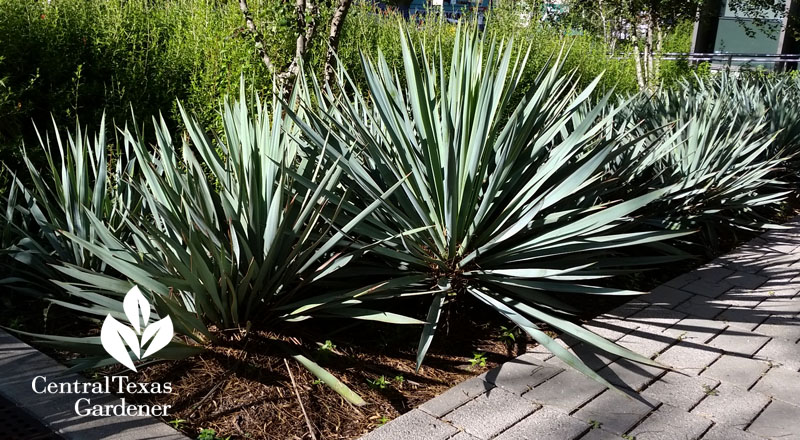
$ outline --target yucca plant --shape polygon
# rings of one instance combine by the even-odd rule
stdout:
[[[276,100],[270,111],[258,101],[252,114],[242,86],[240,101],[224,103],[222,137],[212,140],[193,118],[182,112],[189,139],[176,146],[163,121],[154,124],[156,147],[151,154],[134,133],[124,130],[124,142],[134,151],[141,165],[142,178],[132,184],[143,198],[145,209],[127,222],[132,232],[130,242],[122,242],[98,217],[89,216],[100,240],[94,242],[67,232],[69,238],[122,274],[128,280],[117,280],[68,264],[59,270],[79,281],[60,284],[75,297],[75,301],[54,301],[59,305],[84,313],[123,317],[123,297],[133,284],[139,287],[160,316],[170,315],[176,333],[199,344],[213,343],[223,331],[252,328],[280,333],[291,332],[289,322],[299,320],[281,311],[281,307],[297,308],[310,301],[318,307],[305,315],[417,324],[424,322],[325,296],[331,292],[325,278],[374,245],[353,241],[348,235],[356,232],[361,223],[400,184],[396,183],[371,200],[357,215],[343,219],[337,216],[341,210],[354,211],[339,182],[343,169],[322,155],[305,154],[296,149],[297,128]],[[301,348],[275,340],[277,345],[351,402],[362,405],[364,401],[341,382],[301,353]],[[174,344],[158,354],[167,358],[189,354],[193,351],[184,344]],[[52,337],[45,339],[90,353],[98,341],[79,347],[75,340]],[[115,362],[105,356],[83,358],[82,367],[103,365]],[[351,297],[381,289],[364,289],[344,292]],[[89,308],[76,301],[92,303]]]
[[[635,191],[644,184],[670,188],[667,196],[649,207],[651,220],[668,229],[700,229],[705,237],[704,246],[716,246],[720,232],[732,233],[738,229],[755,230],[771,226],[767,215],[778,206],[790,191],[780,179],[783,165],[790,156],[786,148],[775,147],[777,133],[771,130],[769,120],[757,107],[741,108],[737,94],[745,88],[723,79],[716,84],[698,86],[687,83],[681,89],[663,90],[652,96],[641,95],[621,118],[630,126],[637,125],[638,136],[646,132],[659,133],[659,140],[645,150],[637,151],[636,169],[624,191]],[[759,88],[753,86],[747,94],[755,93]],[[629,165],[621,163],[613,171]]]
[[[105,271],[107,264],[62,233],[67,232],[87,242],[98,243],[98,231],[90,219],[99,218],[105,227],[123,240],[127,235],[126,218],[139,210],[139,198],[127,182],[136,174],[136,163],[128,149],[109,150],[104,117],[96,134],[92,137],[76,123],[75,133],[66,133],[66,139],[54,122],[52,135],[39,136],[41,151],[33,152],[21,150],[25,170],[8,170],[13,182],[6,195],[5,210],[0,215],[0,228],[3,234],[2,256],[10,260],[14,267],[13,273],[0,282],[37,296],[51,296],[54,286],[45,281],[59,276],[50,265],[63,262],[99,272]],[[41,170],[30,156],[40,154],[44,156],[46,167]]]
[[[658,364],[596,335],[575,322],[582,304],[598,296],[634,296],[636,292],[596,284],[623,269],[654,263],[665,257],[656,251],[629,259],[626,248],[679,236],[681,232],[639,230],[635,212],[666,193],[663,188],[629,200],[602,200],[602,194],[613,184],[603,167],[632,145],[620,136],[607,137],[615,112],[600,117],[610,96],[603,98],[585,114],[576,111],[589,99],[598,81],[579,91],[573,74],[562,74],[562,57],[556,58],[514,108],[509,104],[526,64],[527,52],[516,51],[512,43],[489,42],[475,31],[458,29],[450,67],[443,66],[441,49],[431,56],[418,51],[408,35],[401,38],[405,83],[380,54],[377,61],[361,57],[370,96],[361,96],[342,73],[339,85],[344,93],[316,88],[318,108],[308,113],[309,123],[297,118],[311,149],[323,150],[347,169],[348,187],[366,199],[376,196],[404,177],[400,188],[372,213],[375,223],[392,232],[431,227],[417,234],[385,242],[372,251],[380,257],[360,263],[359,271],[406,282],[391,289],[399,296],[428,295],[431,299],[416,361],[421,365],[446,308],[472,298],[512,321],[562,360],[601,383],[611,385],[546,334],[540,322],[614,355],[651,365]],[[306,307],[289,312],[300,317],[314,310]]]

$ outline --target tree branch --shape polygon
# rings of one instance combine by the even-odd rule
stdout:
[[[341,33],[342,26],[353,0],[339,0],[339,3],[331,19],[331,23],[328,44],[328,49],[325,66],[325,81],[327,84],[334,73],[335,54],[338,48],[338,44]]]
[[[268,55],[265,50],[265,47],[262,35],[258,31],[253,20],[252,16],[249,11],[248,5],[246,0],[239,0],[239,7],[243,14],[248,30],[253,35],[256,45],[256,49],[264,64],[270,72],[275,72],[275,68]]]

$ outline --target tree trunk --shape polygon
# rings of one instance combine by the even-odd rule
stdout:
[[[310,34],[305,18],[306,12],[306,0],[296,0],[295,13],[296,11],[296,25],[297,33],[295,54],[293,59],[287,70],[279,75],[282,84],[288,86],[299,73],[300,65],[305,56],[307,45],[307,35],[313,36],[313,30]]]
[[[652,12],[650,12],[647,19],[646,42],[645,47],[646,75],[646,82],[649,88],[655,79],[653,45],[653,28],[654,24]]]
[[[248,5],[246,0],[239,0],[240,9],[243,14],[247,27],[250,33],[253,34],[259,56],[264,64],[270,72],[275,73],[275,68],[265,50],[265,47],[262,35],[258,31],[253,21],[252,16],[249,11]]]
[[[656,50],[655,69],[654,71],[657,77],[660,71],[661,60],[663,49],[663,31],[660,24],[656,23]]]
[[[325,66],[325,81],[327,84],[335,73],[336,53],[343,23],[352,3],[352,0],[339,0],[338,6],[333,15],[331,21],[328,45],[328,49]]]
[[[631,23],[631,38],[633,46],[634,57],[637,80],[640,90],[645,90],[646,85],[643,73],[642,59],[638,44],[638,22],[634,19]]]
[[[295,0],[296,24],[297,36],[295,53],[291,63],[286,70],[279,72],[266,53],[263,38],[255,25],[247,4],[247,0],[239,0],[239,5],[244,17],[248,30],[254,37],[258,53],[264,64],[275,77],[277,87],[283,90],[284,97],[288,97],[291,93],[294,80],[300,72],[300,68],[304,60],[316,29],[316,18],[319,10],[311,0]]]

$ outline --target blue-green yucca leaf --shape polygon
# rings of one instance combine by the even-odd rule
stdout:
[[[512,44],[489,42],[473,31],[459,30],[448,75],[439,58],[418,51],[408,35],[402,37],[405,85],[379,54],[377,61],[361,56],[371,99],[352,94],[316,89],[318,106],[296,125],[303,131],[305,145],[342,161],[350,191],[367,197],[395,184],[401,176],[407,176],[399,189],[371,214],[372,222],[396,232],[431,225],[430,231],[384,242],[375,252],[408,275],[418,273],[426,279],[391,288],[399,293],[430,291],[433,297],[418,348],[418,363],[422,364],[442,311],[449,304],[434,288],[444,280],[453,292],[452,301],[463,301],[464,295],[482,290],[547,310],[547,315],[563,319],[577,313],[572,301],[560,301],[560,295],[634,295],[639,293],[590,284],[592,280],[605,278],[636,264],[638,258],[626,255],[627,247],[641,246],[687,234],[679,231],[637,230],[637,213],[670,190],[653,188],[644,194],[620,200],[604,198],[613,184],[605,175],[609,163],[643,141],[611,129],[623,107],[608,110],[609,94],[592,105],[588,104],[597,81],[578,91],[573,77],[562,74],[563,58],[558,58],[542,72],[528,94],[512,109],[507,94],[516,87],[526,54],[515,55]],[[533,337],[548,346],[553,342],[525,321]],[[554,349],[582,371],[596,378],[579,360]],[[506,307],[488,300],[487,304],[511,320]],[[618,266],[597,265],[602,259],[616,257]],[[603,344],[588,336],[589,343]],[[663,252],[653,247],[656,258]]]
[[[5,210],[0,215],[0,228],[3,232],[0,252],[21,263],[12,276],[15,282],[10,284],[23,289],[25,285],[36,285],[40,295],[53,296],[56,290],[45,282],[60,275],[50,267],[53,263],[64,262],[99,271],[105,271],[105,263],[63,235],[59,231],[66,231],[89,242],[98,241],[98,233],[89,219],[90,215],[101,218],[108,229],[121,238],[128,236],[126,218],[140,208],[140,200],[127,182],[137,174],[136,160],[129,148],[108,149],[105,120],[103,116],[96,135],[92,138],[77,124],[75,132],[63,136],[55,122],[53,135],[43,136],[36,130],[46,166],[42,168],[35,164],[26,148],[22,149],[24,170],[10,170],[13,182],[7,196]],[[109,156],[113,157],[110,169],[108,164]]]
[[[613,385],[586,365],[582,360],[552,339],[537,326],[518,312],[512,308],[486,294],[477,289],[470,288],[469,293],[483,302],[492,307],[522,329],[535,340],[542,345],[567,364],[582,373],[609,388],[616,389]]]

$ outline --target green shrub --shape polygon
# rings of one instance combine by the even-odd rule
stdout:
[[[691,44],[694,22],[690,21],[683,21],[670,30],[670,32],[665,36],[662,49],[663,53],[689,53],[691,50]],[[689,62],[687,58],[673,60],[665,60],[660,63],[660,68],[658,73],[661,84],[668,87],[674,86],[678,81],[684,78],[690,77],[695,68]]]
[[[608,47],[595,37],[588,35],[572,35],[569,31],[539,21],[536,13],[529,19],[522,18],[528,11],[521,6],[501,1],[487,12],[485,30],[499,40],[512,38],[530,45],[530,52],[524,73],[516,92],[517,98],[521,98],[534,83],[536,74],[546,66],[549,60],[567,46],[572,48],[564,58],[565,71],[576,70],[580,86],[585,87],[599,75],[604,73],[596,93],[601,94],[615,88],[618,92],[631,93],[638,91],[632,58],[617,59],[608,55]],[[430,54],[439,45],[444,65],[449,64],[456,33],[456,26],[441,19],[434,13],[411,17],[406,23],[399,12],[380,10],[367,1],[354,3],[344,27],[338,55],[359,90],[366,91],[367,87],[361,69],[361,52],[373,58],[381,51],[389,66],[402,72],[403,61],[399,28],[408,33]],[[463,19],[466,26],[476,26],[475,17],[467,12]]]
[[[0,128],[0,159],[14,168],[21,166],[16,146],[22,138],[31,143],[37,140],[30,123],[31,119],[43,127],[53,114],[59,126],[72,124],[76,116],[96,124],[104,111],[109,119],[120,124],[129,119],[131,106],[142,117],[163,115],[170,126],[181,124],[176,98],[198,118],[203,126],[216,131],[222,126],[219,112],[223,95],[236,93],[239,77],[243,75],[250,86],[268,101],[273,80],[255,53],[254,41],[246,31],[237,2],[212,0],[65,0],[39,1],[0,0],[0,115],[5,123]],[[630,60],[613,60],[606,55],[607,48],[590,36],[566,36],[564,31],[537,23],[535,16],[527,26],[520,20],[520,8],[500,4],[489,14],[487,28],[500,38],[513,36],[533,43],[529,66],[534,73],[565,44],[574,46],[566,61],[566,69],[577,69],[584,87],[602,71],[607,71],[598,90],[604,91],[615,85],[621,91],[635,91],[635,80]],[[452,47],[455,27],[432,14],[404,20],[399,14],[377,10],[369,1],[354,3],[343,28],[339,55],[344,66],[356,76],[355,82],[362,91],[367,89],[360,72],[360,50],[374,57],[380,47],[392,67],[402,65],[397,28],[401,27],[424,41],[429,50],[437,40],[445,46],[445,64]],[[267,53],[280,69],[289,64],[294,54],[294,6],[281,0],[249,0],[257,26],[267,40]],[[315,38],[311,42],[306,64],[308,72],[322,73],[325,58],[330,5],[321,2]],[[523,94],[534,79],[526,74],[519,91]]]
[[[222,96],[237,91],[239,77],[244,74],[255,89],[263,91],[271,88],[271,80],[254,54],[252,43],[241,31],[243,23],[237,3],[206,0],[168,0],[156,2],[148,0],[69,0],[35,1],[0,0],[0,77],[5,85],[0,101],[0,115],[4,115],[4,131],[0,131],[0,145],[14,144],[23,133],[28,141],[35,141],[30,123],[31,119],[43,125],[52,113],[59,125],[73,122],[76,115],[96,123],[104,111],[111,120],[122,122],[129,119],[131,105],[144,117],[157,116],[160,110],[171,124],[180,119],[174,99],[182,98],[206,126],[219,127],[219,111]],[[256,8],[273,0],[253,1]]]

